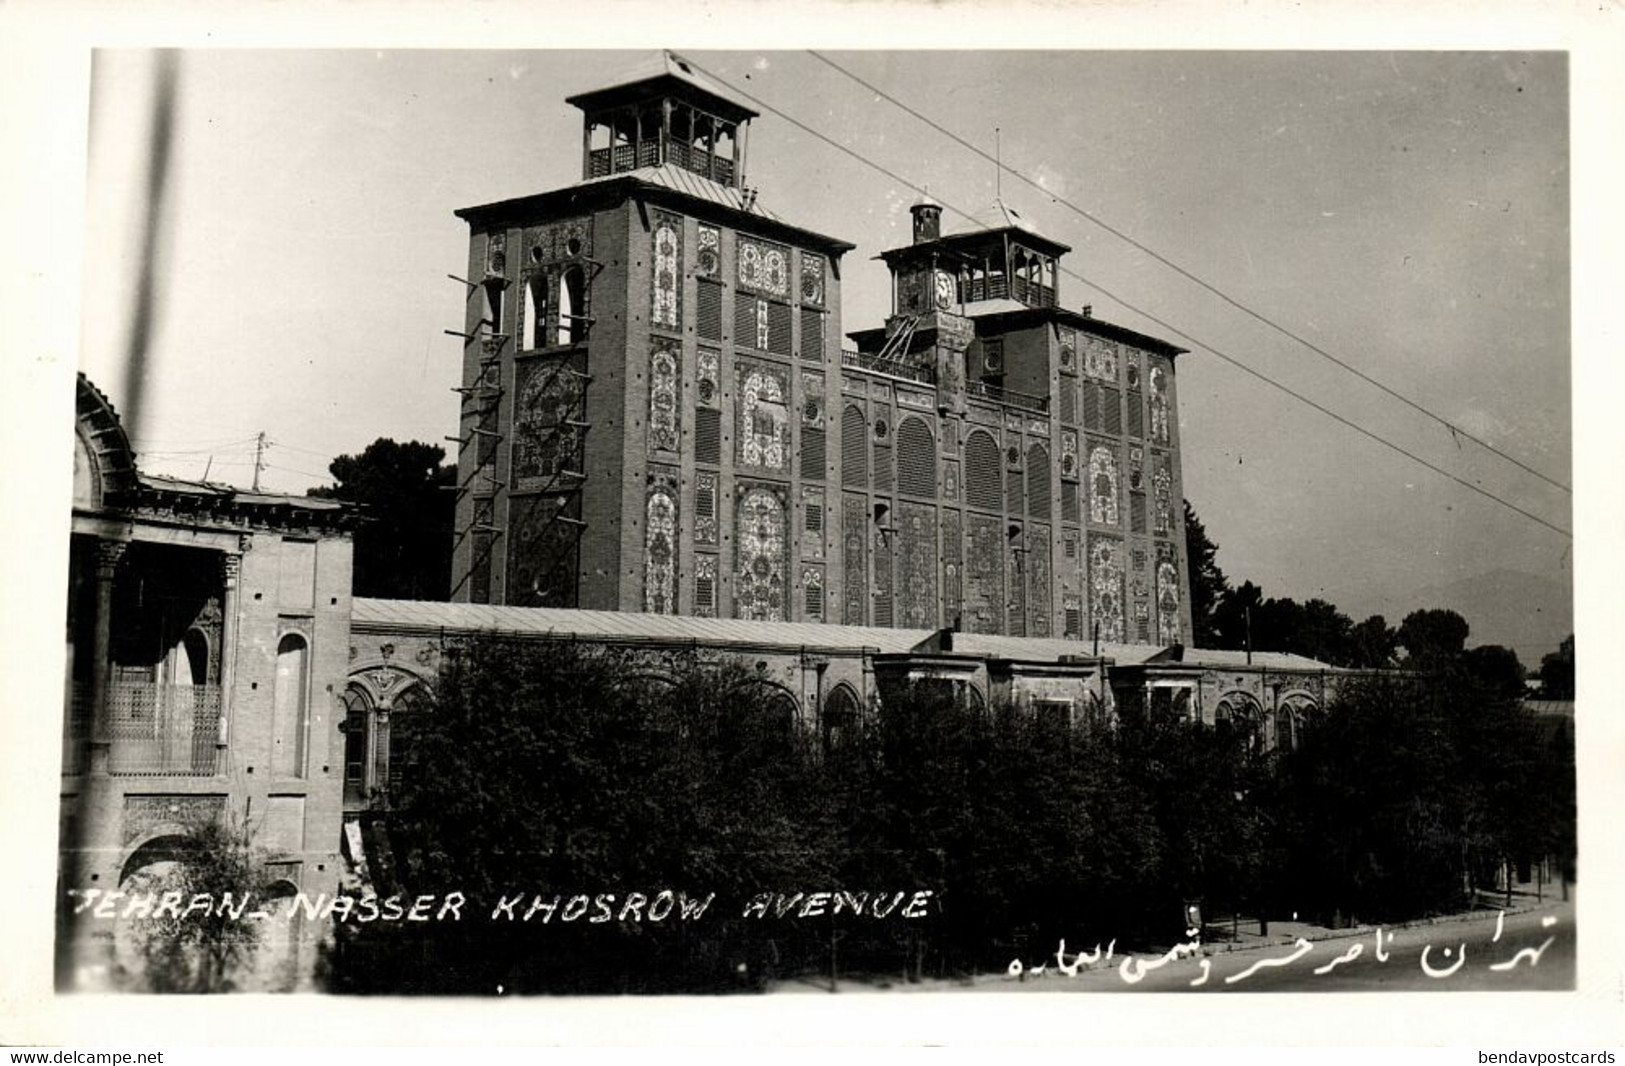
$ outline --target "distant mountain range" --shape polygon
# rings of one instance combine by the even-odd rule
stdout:
[[[1381,613],[1395,629],[1410,611],[1428,608],[1447,608],[1463,616],[1470,626],[1469,647],[1495,643],[1513,648],[1526,668],[1538,668],[1543,655],[1557,650],[1560,641],[1574,631],[1572,586],[1566,580],[1507,569],[1500,569],[1416,589],[1400,596],[1388,596],[1356,612],[1353,605],[1338,605],[1357,622],[1374,613]]]

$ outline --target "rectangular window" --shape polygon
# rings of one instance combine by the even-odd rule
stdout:
[[[768,318],[768,339],[767,350],[777,354],[788,356],[792,353],[792,336],[791,332],[792,312],[788,305],[770,302],[767,304]]]
[[[722,286],[719,282],[699,280],[696,287],[696,330],[699,337],[703,339],[718,341],[722,340]]]
[[[1143,392],[1136,390],[1130,390],[1127,394],[1128,400],[1127,423],[1129,436],[1137,439],[1144,438],[1144,415]]]
[[[821,361],[823,357],[824,333],[824,315],[820,311],[804,308],[801,312],[801,358],[811,361]]]
[[[892,488],[892,447],[888,444],[876,443],[873,448],[874,457],[873,476],[873,488],[879,492],[890,492]]]
[[[802,433],[800,460],[800,471],[802,479],[823,480],[825,476],[826,448],[825,433],[823,429],[803,428]]]
[[[1112,435],[1120,435],[1123,431],[1120,390],[1114,387],[1104,387],[1102,391],[1102,427],[1105,433]]]
[[[698,408],[695,413],[695,460],[702,463],[715,464],[720,463],[720,432],[721,412],[714,408]]]
[[[735,315],[733,334],[734,344],[740,347],[757,347],[757,299],[742,293],[736,293],[734,301]]]

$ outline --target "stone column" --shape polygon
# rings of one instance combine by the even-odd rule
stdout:
[[[121,541],[101,540],[97,542],[96,563],[96,579],[97,583],[95,625],[92,654],[90,746],[90,773],[104,773],[108,772],[111,740],[109,701],[111,686],[111,629],[114,582],[128,544]]]
[[[222,617],[219,684],[220,688],[219,719],[216,746],[216,773],[225,773],[228,767],[228,754],[233,701],[238,624],[238,592],[241,558],[240,554],[224,553],[220,557],[222,585],[221,612]]]

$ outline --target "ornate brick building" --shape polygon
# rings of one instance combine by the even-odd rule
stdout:
[[[559,190],[459,211],[471,227],[453,599],[464,602],[972,632],[1165,646],[1185,643],[1190,632],[1174,367],[1180,348],[1060,305],[1059,264],[1067,250],[1002,204],[965,231],[943,234],[937,205],[915,205],[913,244],[883,253],[893,275],[893,312],[883,327],[840,336],[840,265],[851,244],[795,225],[767,209],[746,182],[745,131],[756,113],[671,55],[616,85],[570,98],[585,114],[581,181]]]
[[[333,894],[339,884],[342,774],[338,705],[350,648],[351,548],[348,510],[337,502],[242,490],[139,473],[132,448],[110,403],[83,375],[79,376],[68,597],[59,874],[64,891],[127,894],[149,891],[169,866],[187,860],[188,832],[206,821],[245,827],[254,837],[277,893]],[[59,975],[66,985],[82,989],[126,986],[142,973],[125,906],[112,901],[84,910],[65,894],[60,900]],[[247,986],[275,990],[309,983],[320,927],[277,921]]]

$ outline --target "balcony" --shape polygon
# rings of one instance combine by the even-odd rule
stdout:
[[[1047,397],[1033,396],[985,383],[972,381],[967,383],[966,390],[970,396],[989,400],[993,402],[1026,410],[1034,413],[1047,415],[1049,411],[1049,401]]]
[[[217,772],[221,695],[218,685],[164,685],[147,683],[115,682],[109,685],[107,697],[107,739],[109,743],[109,769],[113,774],[159,776],[212,776]]]
[[[862,370],[926,384],[935,384],[936,379],[935,370],[926,366],[916,366],[892,359],[882,359],[874,355],[850,350],[842,350],[842,366]]]

